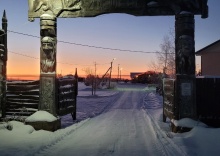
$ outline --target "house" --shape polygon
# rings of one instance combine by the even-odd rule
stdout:
[[[220,76],[220,40],[217,40],[217,41],[201,49],[196,52],[196,56],[201,56],[201,75],[204,76]]]
[[[144,73],[145,72],[131,72],[130,74],[130,78],[133,79],[137,76]]]

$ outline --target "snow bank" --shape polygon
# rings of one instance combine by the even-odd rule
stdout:
[[[184,119],[176,120],[172,119],[171,122],[177,127],[182,127],[195,128],[193,127],[197,126],[207,127],[207,125],[205,125],[205,124],[198,121],[193,120],[189,118],[182,118]]]
[[[36,112],[27,118],[26,118],[25,122],[34,122],[41,121],[52,122],[58,119],[51,114],[45,111],[38,111]]]

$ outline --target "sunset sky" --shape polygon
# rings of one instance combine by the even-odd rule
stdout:
[[[136,51],[154,52],[160,50],[159,44],[160,45],[164,36],[169,33],[170,29],[174,29],[174,24],[175,20],[174,16],[155,16],[151,17],[147,16],[143,17],[137,17],[125,14],[106,14],[91,18],[69,18],[63,19],[59,18],[57,21],[57,35],[59,41],[65,41],[79,44],[116,49],[124,49]],[[156,60],[155,54],[139,53],[111,50],[107,50],[82,46],[66,44],[58,42],[57,49],[57,73],[67,74],[74,73],[77,67],[79,75],[85,75],[83,69],[88,68],[95,69],[94,63],[97,62],[97,74],[102,75],[107,71],[113,58],[116,58],[113,63],[113,75],[117,75],[118,71],[118,64],[120,64],[120,68],[123,68],[122,75],[130,75],[130,72],[141,72],[150,70],[149,66],[152,60]],[[40,39],[32,37],[17,34],[10,32],[8,34],[8,64],[7,71],[8,75],[16,74],[22,74],[26,75],[39,74],[40,70]],[[32,35],[36,36],[40,36],[40,20],[36,19],[33,23],[28,21],[28,0],[0,0],[0,15],[2,15],[4,10],[6,11],[8,22],[8,30]],[[208,0],[209,12],[209,17],[206,19],[202,19],[200,15],[195,16],[195,47],[196,51],[219,39],[220,33],[220,8],[219,10],[220,1],[216,0]],[[200,60],[198,57],[196,64],[200,64]]]

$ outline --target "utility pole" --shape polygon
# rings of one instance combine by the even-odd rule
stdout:
[[[111,62],[110,70],[109,83],[109,90],[110,88],[110,83],[111,79],[112,67],[112,63],[114,62]]]
[[[120,71],[120,82],[121,80],[121,72],[123,68],[121,68]]]
[[[120,64],[118,64],[118,72],[117,81],[119,81],[119,68]]]
[[[96,61],[95,63],[95,73],[94,77],[95,79],[94,92],[94,96],[96,93],[96,85],[97,87],[96,82],[96,77],[97,79],[96,72]]]
[[[114,58],[111,62],[110,70],[109,83],[109,90],[110,88],[110,83],[111,79],[112,67],[113,61],[117,58]]]

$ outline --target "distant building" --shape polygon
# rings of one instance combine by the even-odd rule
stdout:
[[[130,75],[131,80],[132,79],[139,75],[145,73],[143,72],[131,72]]]
[[[131,78],[131,82],[134,83],[141,83],[146,84],[144,83],[151,84],[155,84],[159,82],[161,78],[161,73],[160,73],[153,71],[148,71],[146,72],[138,73],[134,73],[133,78]]]
[[[220,40],[217,40],[217,41],[201,49],[196,52],[196,56],[201,56],[201,75],[204,76],[220,76]]]

